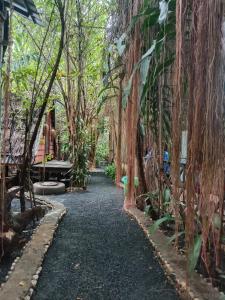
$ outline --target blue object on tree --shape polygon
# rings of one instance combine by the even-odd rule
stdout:
[[[126,195],[127,192],[128,178],[127,176],[123,176],[121,180],[124,185],[124,192]],[[139,184],[139,180],[138,177],[134,177],[134,184],[135,188],[137,188]]]
[[[163,161],[165,162],[169,162],[169,152],[168,151],[164,151]]]

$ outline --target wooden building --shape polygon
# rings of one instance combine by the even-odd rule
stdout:
[[[2,162],[6,164],[9,167],[17,169],[19,165],[21,165],[23,161],[24,148],[25,140],[25,124],[24,113],[22,107],[22,102],[19,98],[12,94],[11,99],[8,127],[6,137],[6,152],[4,158],[2,152]],[[55,159],[57,155],[57,150],[56,135],[55,126],[56,122],[55,117],[55,111],[53,108],[45,114],[36,139],[33,150],[33,154],[32,163],[39,163],[48,160]],[[33,120],[30,133],[27,139],[29,139],[32,134],[35,124],[35,120]]]

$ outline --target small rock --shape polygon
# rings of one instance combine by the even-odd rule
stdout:
[[[23,282],[22,280],[19,284],[19,286],[24,286],[25,284],[24,280]]]
[[[170,265],[169,263],[167,267],[169,272],[172,273],[173,271],[173,270]]]
[[[189,295],[192,297],[190,298],[194,298],[194,294],[191,290],[189,293]]]
[[[31,288],[29,290],[29,296],[32,296],[34,290]]]
[[[38,275],[34,275],[33,278],[34,280],[38,280],[39,276]]]
[[[77,264],[76,264],[74,268],[77,269],[79,269],[80,265],[79,263]]]
[[[37,284],[37,280],[32,280],[31,283],[34,288]]]
[[[181,282],[181,287],[184,289],[186,289],[186,282],[184,281]]]

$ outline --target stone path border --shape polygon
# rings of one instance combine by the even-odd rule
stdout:
[[[188,288],[186,290],[186,261],[184,256],[177,254],[172,245],[168,243],[168,239],[162,231],[158,230],[153,234],[149,235],[149,227],[152,223],[151,219],[145,216],[145,214],[136,208],[125,208],[125,211],[130,215],[136,219],[136,220],[142,228],[151,243],[155,249],[157,254],[160,259],[163,266],[167,274],[171,279],[174,283],[182,299],[199,300],[225,300],[225,296],[224,293],[220,293],[218,289],[213,287],[210,283],[205,280],[200,274],[194,273]]]
[[[42,269],[42,265],[45,255],[53,240],[54,234],[61,220],[66,213],[66,209],[63,204],[54,201],[50,201],[45,198],[38,201],[45,205],[51,208],[51,209],[44,217],[41,221],[40,225],[36,228],[31,240],[26,244],[25,248],[21,257],[16,259],[11,268],[7,281],[1,285],[0,294],[0,300],[29,300],[37,283],[40,273]]]

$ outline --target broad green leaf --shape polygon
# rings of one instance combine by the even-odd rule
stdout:
[[[161,225],[166,222],[172,221],[173,219],[174,218],[170,215],[167,215],[163,217],[154,222],[153,225],[150,226],[149,231],[150,234],[154,234],[157,229],[159,229],[160,225]]]
[[[193,248],[190,254],[189,259],[189,272],[192,273],[196,267],[197,264],[200,256],[202,244],[202,237],[203,236],[199,235],[195,238]]]
[[[169,188],[165,188],[163,192],[163,198],[164,202],[168,202],[166,203],[170,202],[171,196],[171,192]]]
[[[181,232],[180,232],[176,235],[177,234],[175,234],[168,239],[168,243],[172,243],[176,238],[176,236],[180,237],[181,236],[185,234],[185,232],[183,231]]]
[[[147,205],[144,210],[145,215],[149,215],[151,210],[151,206],[149,205]]]
[[[132,75],[128,82],[127,86],[124,88],[122,101],[122,105],[124,109],[126,108],[128,100],[128,98],[130,94],[132,85],[133,77]]]
[[[140,80],[142,85],[145,85],[149,69],[150,61],[151,61],[151,57],[149,55],[148,57],[141,61],[140,66]]]
[[[149,55],[148,57],[141,61],[140,66],[140,90],[139,95],[140,93],[140,99],[142,99],[142,98],[144,87],[146,83],[147,78],[149,70],[149,69],[151,58]]]
[[[145,136],[145,130],[144,125],[142,122],[140,125],[140,132],[143,137]]]
[[[219,214],[217,213],[215,213],[213,217],[213,224],[214,228],[218,229],[219,231],[221,227],[221,218]]]
[[[136,64],[134,68],[132,73],[130,79],[129,79],[127,84],[123,91],[122,105],[124,109],[125,109],[127,105],[128,99],[129,98],[132,86],[133,78],[139,66],[139,64]]]
[[[140,63],[140,95],[140,99],[142,99],[143,92],[146,82],[149,71],[150,64],[153,52],[154,52],[156,44],[156,41],[153,41],[153,43],[149,50],[142,56]]]
[[[142,61],[148,57],[148,56],[152,55],[152,54],[156,47],[156,40],[154,40],[152,45],[142,57],[141,60]]]

